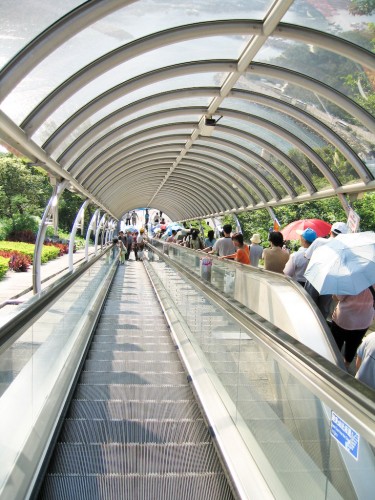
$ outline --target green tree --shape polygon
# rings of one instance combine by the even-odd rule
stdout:
[[[375,0],[351,0],[349,8],[349,12],[354,15],[370,15],[375,9]]]
[[[34,215],[40,217],[52,190],[49,182],[48,175],[38,167],[29,166],[25,160],[18,158],[11,154],[0,154],[0,219],[5,219],[11,222],[13,229],[16,229],[17,220],[21,219],[27,216]]]

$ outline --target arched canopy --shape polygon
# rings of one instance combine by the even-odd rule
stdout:
[[[0,55],[4,65],[0,73],[1,84],[0,139],[42,165],[55,176],[66,180],[110,215],[119,219],[125,211],[140,207],[156,207],[176,220],[205,217],[375,189],[375,61],[372,44],[375,7],[363,2],[330,0],[323,2],[280,0],[239,1],[229,0],[194,1],[124,0],[71,0],[64,2],[17,0],[2,7],[2,40]]]

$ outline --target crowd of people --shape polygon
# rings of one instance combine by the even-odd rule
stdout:
[[[357,354],[357,378],[365,382],[375,388],[375,332],[364,337],[375,318],[374,307],[373,287],[368,288],[357,295],[332,295],[320,294],[304,276],[306,269],[314,251],[332,238],[348,232],[348,228],[345,222],[337,222],[332,225],[329,238],[318,237],[313,228],[307,228],[298,232],[300,239],[300,247],[298,251],[291,253],[286,247],[283,235],[280,231],[270,231],[268,236],[269,248],[262,248],[260,234],[253,234],[249,245],[245,243],[242,233],[233,232],[230,224],[223,225],[220,239],[215,239],[213,230],[209,231],[205,241],[200,237],[198,228],[180,232],[174,230],[166,242],[178,243],[187,247],[207,253],[217,255],[220,260],[226,259],[233,260],[242,264],[258,267],[261,258],[264,263],[264,269],[289,276],[301,285],[314,301],[329,325],[334,339],[339,349],[344,348],[343,353],[345,364],[348,368]]]
[[[311,297],[330,326],[333,337],[339,349],[343,349],[344,363],[348,368],[356,356],[357,378],[375,388],[375,332],[365,336],[374,319],[375,287],[368,288],[356,295],[332,295],[320,294],[305,277],[305,271],[315,250],[337,235],[348,233],[348,226],[343,222],[337,222],[332,225],[329,238],[320,238],[312,228],[296,231],[300,239],[300,248],[291,254],[286,247],[283,235],[280,231],[270,231],[268,237],[269,247],[263,248],[260,234],[254,233],[250,240],[250,244],[245,243],[243,235],[239,232],[234,232],[231,224],[224,224],[220,237],[216,239],[214,230],[209,230],[206,238],[202,238],[198,229],[194,228],[172,229],[168,237],[162,239],[168,243],[178,244],[210,255],[216,255],[220,260],[229,259],[245,265],[259,267],[261,258],[265,270],[283,274],[290,277],[302,286]],[[120,232],[114,243],[120,250],[120,263],[125,263],[133,250],[136,260],[142,260],[145,241],[145,231],[142,227],[139,232]],[[155,238],[162,238],[166,228],[161,225],[161,230],[155,234]]]
[[[129,259],[131,252],[134,252],[134,257],[136,261],[142,261],[144,257],[144,249],[146,240],[145,235],[145,229],[141,228],[138,232],[138,230],[132,231],[128,230],[125,232],[119,230],[118,237],[114,238],[113,241],[114,248],[119,252],[120,265],[125,263],[125,261]]]

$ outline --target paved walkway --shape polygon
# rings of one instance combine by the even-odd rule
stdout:
[[[0,318],[6,316],[17,308],[17,304],[9,305],[3,305],[7,300],[24,301],[33,296],[32,287],[32,265],[27,272],[14,272],[9,270],[0,282]],[[68,272],[69,264],[69,257],[67,254],[41,265],[41,270],[42,290]],[[73,256],[73,266],[83,262],[85,254],[85,249],[79,249]],[[89,248],[89,255],[93,253],[93,248]]]

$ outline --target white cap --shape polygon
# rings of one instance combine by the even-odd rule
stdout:
[[[342,222],[337,222],[333,224],[330,231],[337,235],[338,234],[347,234],[348,232],[348,227],[346,223]]]

